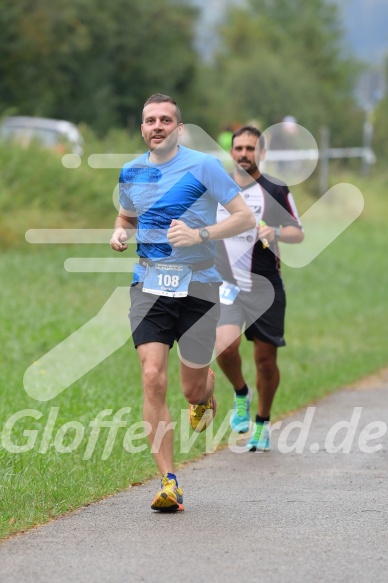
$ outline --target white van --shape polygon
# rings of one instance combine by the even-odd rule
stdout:
[[[0,122],[0,139],[6,142],[10,141],[21,145],[27,147],[33,142],[39,143],[44,147],[62,152],[70,151],[81,156],[83,153],[83,139],[76,125],[68,121],[36,117],[18,116],[10,116]]]

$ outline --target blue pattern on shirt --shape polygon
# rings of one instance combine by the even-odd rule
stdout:
[[[239,188],[224,170],[220,162],[212,156],[180,146],[176,156],[164,164],[155,165],[148,162],[149,152],[124,166],[120,174],[120,204],[125,209],[136,213],[138,218],[137,241],[137,252],[140,257],[159,259],[171,263],[187,263],[191,264],[213,258],[215,253],[215,242],[200,243],[190,247],[172,247],[167,238],[167,231],[173,219],[180,219],[191,228],[199,228],[216,223],[217,202],[224,205],[231,201],[239,192]],[[217,269],[211,268],[203,271],[194,272],[192,281],[221,281]],[[134,281],[143,281],[145,269],[138,264],[135,268]]]

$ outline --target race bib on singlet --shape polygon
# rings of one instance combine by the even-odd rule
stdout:
[[[178,297],[186,297],[188,294],[188,287],[191,280],[192,271],[188,265],[180,264],[153,263],[147,265],[143,288],[143,292],[161,296]]]
[[[220,302],[225,305],[232,305],[240,291],[240,289],[237,285],[224,281],[220,287]]]

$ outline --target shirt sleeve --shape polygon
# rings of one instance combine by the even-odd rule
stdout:
[[[135,208],[132,200],[130,195],[132,183],[128,181],[128,170],[125,165],[121,170],[119,178],[119,200],[121,207],[128,211],[135,212]]]
[[[292,195],[287,186],[283,185],[284,186],[280,186],[275,199],[282,208],[287,211],[286,213],[279,209],[279,224],[285,227],[288,226],[294,226],[300,228],[302,228],[297,209]]]
[[[208,191],[209,195],[223,206],[227,204],[240,192],[240,188],[227,173],[218,159],[208,154],[204,159],[203,164],[203,182]]]

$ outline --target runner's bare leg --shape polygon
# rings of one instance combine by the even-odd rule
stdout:
[[[148,437],[151,447],[154,443],[156,433],[158,428],[159,422],[164,422],[166,427],[171,421],[170,413],[166,402],[167,386],[167,368],[168,362],[169,346],[161,343],[154,342],[150,342],[139,345],[137,349],[142,369],[143,401],[143,416],[145,421],[151,424],[152,430]],[[173,429],[166,431],[160,441],[160,445],[153,453],[155,461],[161,473],[164,474],[167,472],[174,473],[173,450]]]
[[[241,337],[241,332],[239,327],[235,325],[227,325],[217,328],[216,351],[217,355],[217,361],[221,369],[229,381],[234,389],[240,389],[244,387],[245,381],[242,372],[242,362],[239,352],[239,348]]]

